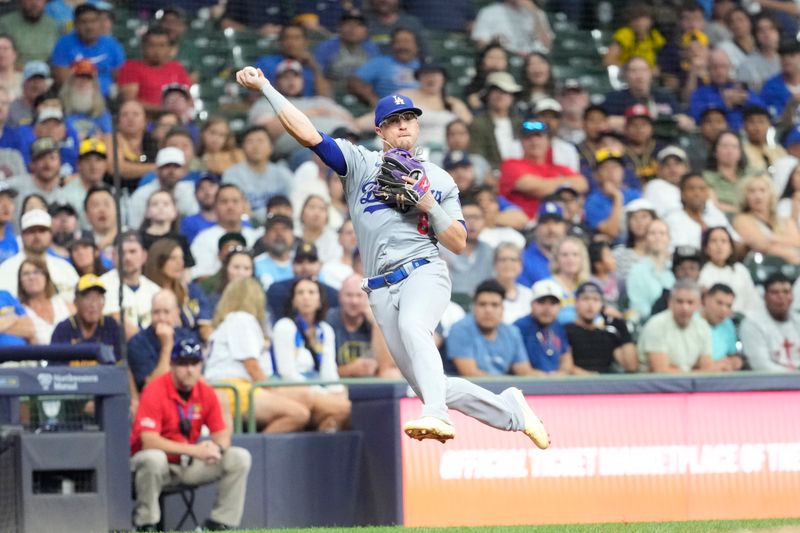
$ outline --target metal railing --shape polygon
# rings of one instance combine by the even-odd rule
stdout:
[[[222,389],[231,391],[233,393],[234,401],[233,411],[234,411],[233,419],[234,433],[242,433],[243,429],[243,425],[241,411],[241,401],[238,389],[234,385],[227,383],[210,383],[211,386],[216,389]]]

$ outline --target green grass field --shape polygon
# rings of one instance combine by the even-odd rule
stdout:
[[[800,533],[800,518],[794,519],[719,521],[674,522],[656,523],[620,523],[598,524],[527,526],[498,526],[476,527],[430,528],[374,527],[350,528],[322,528],[300,529],[240,530],[239,533],[398,533],[406,531],[416,533],[582,533],[696,533],[719,532],[770,531],[794,525]]]

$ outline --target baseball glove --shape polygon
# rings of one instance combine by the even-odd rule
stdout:
[[[417,160],[406,150],[394,148],[384,154],[380,170],[378,174],[375,192],[376,197],[386,203],[394,206],[403,212],[416,205],[424,194],[428,191],[430,184],[426,176],[421,162]],[[412,185],[408,183],[403,179],[405,175],[417,181]]]

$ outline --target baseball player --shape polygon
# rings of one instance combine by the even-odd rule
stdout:
[[[461,253],[466,245],[466,232],[455,183],[443,169],[429,162],[420,162],[412,156],[419,132],[418,117],[423,113],[404,95],[392,95],[381,98],[375,109],[375,132],[383,141],[383,152],[371,151],[342,139],[334,139],[316,129],[308,118],[273,87],[258,68],[247,67],[236,73],[237,82],[248,89],[261,91],[288,133],[301,144],[311,149],[343,179],[349,211],[357,234],[365,276],[362,287],[369,295],[370,305],[398,367],[424,405],[421,417],[405,424],[404,433],[418,440],[433,438],[443,442],[456,436],[448,411],[450,407],[498,429],[523,432],[541,449],[549,447],[549,437],[542,423],[532,410],[519,389],[510,387],[498,395],[460,378],[446,377],[432,334],[450,300],[451,285],[446,264],[439,256],[437,242],[455,253]]]

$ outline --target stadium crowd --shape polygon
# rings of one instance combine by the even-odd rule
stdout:
[[[251,383],[271,379],[298,382],[345,377],[399,377],[361,288],[361,261],[340,178],[285,132],[268,103],[257,95],[235,92],[234,100],[246,114],[246,126],[236,131],[225,117],[198,113],[197,68],[186,33],[197,8],[205,8],[217,32],[255,34],[277,45],[252,62],[324,132],[376,147],[370,107],[383,96],[402,92],[421,108],[420,155],[443,166],[458,186],[468,235],[465,253],[440,252],[450,268],[454,298],[435,334],[447,371],[462,375],[512,374],[538,376],[617,372],[798,371],[800,358],[800,106],[800,44],[795,36],[800,13],[792,1],[686,1],[666,16],[674,1],[629,2],[598,56],[612,89],[597,94],[581,76],[556,78],[559,31],[551,28],[552,11],[580,9],[581,2],[539,4],[530,0],[436,2],[385,0],[296,2],[290,13],[279,2],[187,0],[166,8],[144,0],[133,5],[142,29],[133,46],[114,37],[120,11],[103,1],[20,0],[0,23],[0,345],[100,342],[116,352],[126,342],[134,412],[147,384],[170,371],[175,346],[190,339],[203,345],[205,380],[231,384],[239,391],[245,416]],[[259,389],[252,411],[263,431],[336,430],[348,425],[350,406],[342,386]],[[469,83],[454,83],[431,34],[463,35],[476,54]],[[217,391],[229,424],[232,394]],[[113,189],[116,165],[121,188]]]

